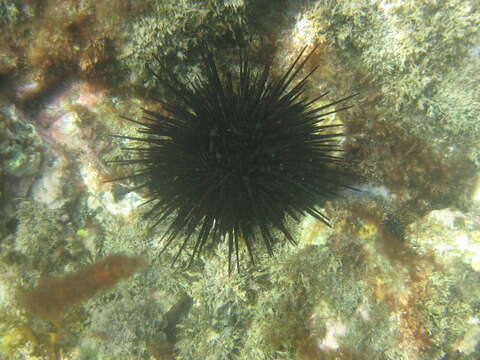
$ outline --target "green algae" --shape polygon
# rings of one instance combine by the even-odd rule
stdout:
[[[81,359],[109,359],[120,350],[118,339],[128,339],[124,347],[132,358],[161,358],[152,342],[165,342],[165,310],[174,305],[183,291],[193,298],[194,304],[177,326],[178,331],[175,347],[179,359],[298,359],[335,358],[338,354],[355,359],[406,359],[401,338],[409,329],[425,331],[431,337],[426,346],[417,358],[426,360],[443,358],[476,359],[479,351],[461,352],[460,345],[472,330],[472,323],[478,316],[478,274],[463,262],[453,262],[449,268],[432,269],[424,256],[435,251],[427,246],[435,231],[427,229],[419,241],[406,241],[422,268],[429,279],[422,281],[423,297],[401,309],[395,299],[408,298],[410,263],[401,265],[379,252],[379,229],[360,220],[349,224],[337,222],[334,230],[327,230],[307,244],[301,239],[299,247],[278,248],[275,259],[263,257],[258,268],[245,267],[244,273],[228,277],[222,247],[216,253],[209,253],[189,269],[169,267],[176,249],[168,250],[160,256],[160,231],[151,235],[139,209],[125,218],[109,213],[103,206],[89,207],[89,194],[83,192],[56,211],[28,201],[18,204],[18,224],[2,244],[2,265],[15,266],[16,282],[31,284],[44,272],[62,273],[103,255],[120,251],[148,254],[152,261],[147,273],[93,300],[72,315],[71,330],[75,334],[65,351],[79,347]],[[374,107],[385,121],[398,124],[434,146],[469,144],[479,137],[479,105],[476,95],[478,56],[474,52],[478,34],[478,5],[472,2],[423,2],[386,3],[332,2],[306,2],[298,14],[315,23],[316,34],[335,54],[338,73],[345,74],[344,83],[366,74],[371,77],[372,89],[365,90],[382,95]],[[119,46],[122,50],[113,74],[131,73],[131,82],[152,89],[155,84],[144,68],[153,52],[174,60],[180,59],[195,69],[195,50],[201,40],[221,45],[231,37],[233,22],[242,22],[250,2],[236,1],[222,2],[158,1],[148,3],[149,12],[132,19],[126,28],[125,43]],[[12,315],[19,310],[9,306],[0,331],[2,349],[26,355],[32,348],[31,328],[40,333],[34,340],[45,352],[52,325]],[[32,174],[23,170],[30,159],[28,151],[17,149],[12,152],[8,174]],[[336,335],[339,349],[325,347],[325,338],[334,327],[346,329]],[[113,202],[118,203],[125,198],[124,189],[114,188]],[[268,16],[271,9],[266,6],[263,26],[268,29],[276,18]],[[410,176],[412,192],[425,193],[414,177]],[[124,122],[105,126],[125,135]],[[104,109],[102,119],[109,122],[115,110]],[[121,113],[128,108],[124,100],[116,98]],[[432,194],[428,199],[424,212],[438,199]],[[408,236],[417,239],[419,235],[414,226]],[[401,318],[404,310],[411,310],[411,318]],[[382,140],[396,145],[398,139],[391,137]],[[422,321],[410,324],[414,314]],[[417,169],[419,179],[428,171]],[[117,156],[120,151],[114,150],[106,157]],[[383,160],[398,164],[397,159],[388,158]],[[114,81],[127,79],[120,76]]]
[[[10,25],[11,26],[15,24],[17,20],[19,13],[19,11],[17,7],[18,5],[18,1],[12,0],[0,0],[0,28],[2,28],[6,25]]]
[[[438,149],[447,146],[471,145],[480,134],[478,119],[480,112],[480,103],[475,95],[480,59],[478,52],[480,22],[478,2],[472,1],[414,1],[373,3],[369,1],[343,2],[329,2],[323,3],[317,2],[303,15],[315,23],[318,36],[324,38],[331,47],[339,52],[346,71],[354,69],[370,76],[383,96],[377,106],[381,106],[381,116],[400,125],[420,138],[426,139]],[[476,160],[480,152],[478,147],[473,147],[472,155]]]
[[[194,66],[196,65],[193,55],[197,52],[201,43],[218,44],[231,42],[235,36],[241,37],[238,29],[245,23],[245,5],[243,1],[224,1],[212,0],[201,2],[186,0],[179,1],[170,0],[166,1],[153,1],[149,3],[150,9],[147,13],[134,21],[128,28],[129,34],[128,40],[123,46],[122,61],[129,69],[133,83],[142,83],[142,86],[149,88],[156,84],[156,80],[145,68],[146,63],[154,70],[158,70],[158,65],[153,58],[154,55],[164,59],[169,59],[169,63],[174,64],[189,63]]]

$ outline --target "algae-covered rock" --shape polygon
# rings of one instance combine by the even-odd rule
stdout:
[[[480,63],[478,51],[480,41],[480,26],[479,6],[476,1],[456,1],[442,2],[418,1],[380,2],[366,0],[364,1],[316,2],[303,13],[303,20],[311,24],[312,31],[340,54],[345,71],[358,71],[373,80],[369,85],[377,88],[382,94],[374,106],[381,107],[380,117],[399,124],[410,132],[434,145],[437,150],[443,151],[450,146],[453,150],[468,151],[477,162],[480,151],[474,140],[480,135],[478,118],[480,114],[480,103],[477,96],[478,70]]]
[[[16,359],[65,357],[74,360],[122,358],[129,359],[295,360],[344,359],[434,360],[447,359],[475,360],[479,358],[480,239],[478,202],[479,124],[480,7],[477,0],[430,1],[426,0],[377,1],[159,0],[131,1],[0,0],[0,200],[2,207],[0,223],[0,356]],[[159,72],[154,54],[186,80],[200,71],[199,46],[208,45],[221,66],[230,67],[239,43],[253,49],[252,57],[262,50],[275,58],[271,71],[281,73],[285,64],[305,46],[318,45],[305,69],[321,66],[312,78],[312,92],[331,90],[330,96],[344,96],[358,92],[353,109],[339,115],[346,128],[345,155],[353,173],[366,184],[355,184],[357,190],[336,195],[320,205],[332,220],[332,229],[307,217],[293,231],[299,246],[275,246],[273,258],[258,244],[258,264],[241,263],[242,272],[228,274],[226,243],[207,250],[187,268],[188,255],[170,266],[183,241],[162,252],[163,222],[150,232],[151,221],[143,219],[142,192],[127,190],[143,182],[122,181],[114,187],[108,181],[126,174],[106,161],[121,159],[121,146],[132,146],[127,141],[113,140],[108,135],[132,136],[133,129],[120,115],[139,120],[142,108],[164,111],[154,99],[163,96],[147,66]],[[17,305],[14,294],[18,288],[35,285],[42,276],[64,274],[118,251],[149,258],[147,269],[118,287],[67,311],[61,324],[36,318]]]
[[[19,13],[18,4],[19,6],[19,1],[13,0],[0,0],[0,29],[6,25],[12,25],[16,22],[17,18],[17,16]]]
[[[239,30],[245,31],[249,28],[245,23],[245,1],[223,1],[211,0],[200,2],[188,0],[168,0],[159,2],[155,1],[149,3],[150,7],[149,11],[133,21],[128,28],[129,34],[128,39],[122,47],[122,61],[129,69],[133,84],[140,84],[144,87],[151,87],[156,84],[156,78],[145,68],[146,63],[154,70],[159,69],[154,56],[164,59],[169,58],[172,65],[187,64],[196,65],[200,59],[196,51],[202,42],[210,44],[227,43],[232,42],[236,36],[241,37]]]

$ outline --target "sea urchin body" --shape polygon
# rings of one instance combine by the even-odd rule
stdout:
[[[116,161],[122,164],[140,163],[143,167],[126,178],[140,178],[144,181],[138,186],[147,188],[151,205],[145,216],[155,219],[153,227],[167,221],[167,228],[162,237],[166,248],[176,239],[181,237],[181,245],[176,258],[187,247],[191,249],[191,259],[195,258],[207,245],[227,241],[229,265],[234,255],[238,267],[240,246],[243,242],[253,262],[253,246],[260,240],[270,254],[276,239],[282,237],[293,243],[297,242],[286,224],[287,217],[297,221],[307,213],[328,225],[328,219],[317,207],[342,186],[343,177],[341,150],[337,142],[342,133],[335,130],[340,125],[324,124],[327,116],[351,106],[335,107],[352,96],[318,106],[319,101],[326,93],[312,99],[305,95],[307,82],[316,68],[304,75],[300,75],[313,51],[304,56],[305,48],[281,76],[273,76],[269,62],[259,69],[253,66],[244,52],[240,50],[238,72],[220,71],[210,51],[205,47],[203,59],[204,75],[187,82],[179,80],[170,69],[161,63],[161,73],[153,73],[172,95],[172,99],[160,101],[165,113],[144,110],[145,116],[141,121],[127,119],[139,126],[140,137],[117,136],[121,138],[137,141],[141,146],[128,149],[138,154],[138,159]]]

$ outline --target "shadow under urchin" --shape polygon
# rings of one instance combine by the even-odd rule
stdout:
[[[307,213],[329,226],[329,219],[317,207],[327,199],[335,196],[338,190],[347,186],[341,147],[337,139],[345,135],[337,130],[341,125],[323,123],[328,116],[352,106],[335,107],[357,94],[321,105],[316,105],[328,92],[312,98],[305,94],[308,80],[318,67],[301,76],[315,48],[303,58],[306,46],[283,74],[274,77],[269,60],[260,68],[253,66],[245,51],[239,49],[239,61],[236,71],[220,71],[211,52],[204,45],[202,60],[203,74],[189,81],[181,80],[158,58],[161,73],[151,71],[152,75],[157,77],[170,95],[168,99],[157,100],[165,112],[161,113],[144,109],[144,116],[141,121],[125,118],[138,126],[139,137],[121,136],[116,137],[135,141],[142,145],[126,149],[137,154],[137,159],[113,161],[122,164],[140,164],[141,168],[129,175],[115,180],[142,179],[135,189],[146,188],[151,207],[144,215],[154,221],[152,228],[165,221],[168,225],[161,239],[165,242],[163,252],[176,238],[182,243],[174,259],[174,263],[186,247],[191,251],[191,262],[207,246],[224,241],[228,244],[229,273],[234,255],[238,270],[240,246],[243,241],[252,262],[254,243],[262,242],[269,254],[273,253],[274,243],[281,237],[296,245],[296,241],[286,223],[288,217],[298,222]]]

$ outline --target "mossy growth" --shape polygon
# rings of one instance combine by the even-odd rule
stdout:
[[[189,276],[197,280],[192,282],[186,290],[193,301],[193,305],[187,317],[178,327],[178,339],[175,347],[178,351],[177,359],[190,359],[194,358],[211,359],[240,359],[239,351],[244,345],[244,333],[251,315],[250,301],[253,294],[249,292],[249,276],[237,276],[233,277],[228,275],[227,264],[220,251],[226,251],[223,245],[219,247],[217,256],[211,257],[202,268],[191,272]]]
[[[83,266],[98,256],[93,246],[94,254],[86,248],[87,236],[91,242],[95,235],[90,227],[76,229],[75,225],[65,219],[65,210],[51,210],[40,204],[24,201],[17,206],[18,226],[13,236],[3,243],[2,249],[9,252],[8,258],[0,258],[0,276],[7,278],[8,297],[0,303],[0,313],[2,320],[0,327],[0,336],[3,340],[0,345],[5,354],[13,354],[9,359],[24,359],[23,355],[40,356],[49,360],[56,359],[58,352],[70,357],[73,350],[78,348],[83,331],[90,322],[94,308],[88,304],[100,289],[105,291],[107,298],[114,299],[119,295],[108,289],[137,269],[137,264],[127,264],[130,260],[139,259],[139,266],[143,265],[141,258],[113,255],[95,263],[86,268]],[[110,301],[100,301],[106,310]]]
[[[159,303],[153,300],[132,299],[127,296],[116,301],[103,309],[99,308],[93,312],[91,323],[79,348],[80,353],[85,357],[94,349],[98,358],[106,360],[119,358],[152,359],[153,355],[155,359],[162,360],[155,355],[162,354],[162,350],[167,348],[168,343],[165,331],[166,324],[163,309]]]
[[[0,150],[0,166],[8,175],[12,176],[16,179],[23,177],[32,177],[36,175],[39,169],[42,158],[41,151],[41,142],[36,132],[32,126],[23,122],[14,115],[9,117],[0,112],[0,140],[2,143]],[[5,112],[10,114],[10,111]]]
[[[74,309],[59,321],[44,321],[21,306],[19,299],[23,296],[28,296],[28,289],[35,285],[39,278],[47,274],[64,272],[68,266],[80,263],[86,259],[86,251],[76,240],[71,226],[61,221],[62,213],[58,210],[50,210],[40,204],[26,200],[18,202],[15,225],[10,235],[3,239],[1,243],[0,272],[5,298],[0,299],[0,353],[10,359],[18,360],[36,356],[48,359],[54,359],[57,352],[69,353],[77,341],[85,319],[85,313],[79,308]]]
[[[195,302],[186,320],[180,324],[176,347],[179,359],[203,358],[208,359],[296,359],[301,360],[328,359],[403,359],[407,356],[424,360],[439,359],[446,354],[461,359],[474,359],[476,353],[467,354],[459,350],[459,345],[463,340],[476,314],[478,294],[467,292],[468,285],[478,283],[478,276],[470,269],[460,266],[447,270],[439,266],[431,254],[417,253],[403,237],[396,244],[392,237],[401,235],[388,232],[384,223],[370,218],[354,219],[342,213],[332,230],[320,234],[327,237],[326,241],[308,241],[311,245],[302,243],[297,247],[278,248],[275,257],[262,259],[262,269],[248,271],[233,277],[227,277],[226,265],[221,257],[210,257],[200,273],[191,270],[192,282],[187,290]],[[397,253],[383,249],[391,244]],[[457,280],[465,275],[465,281]]]
[[[0,310],[0,355],[6,359],[17,360],[23,360],[29,358],[40,358],[48,360],[56,360],[59,353],[70,354],[78,342],[79,337],[86,321],[86,314],[80,309],[75,309],[60,321],[50,322],[44,321],[39,319],[18,305],[17,298],[24,292],[16,287],[15,282],[8,278],[3,278],[3,289],[8,290],[8,295],[2,300]]]
[[[246,356],[253,347],[256,351],[249,354],[247,359],[287,359],[294,358],[308,360],[338,355],[347,349],[352,349],[359,359],[376,359],[377,354],[395,346],[396,340],[387,334],[392,326],[388,316],[389,310],[387,304],[375,301],[374,288],[367,282],[382,276],[375,262],[368,264],[368,255],[359,245],[350,244],[331,250],[318,246],[308,246],[286,257],[281,256],[278,263],[273,265],[268,290],[259,296],[252,325],[248,334],[244,352]],[[375,341],[367,340],[365,333],[371,333]],[[394,280],[387,280],[388,274],[383,274],[388,282]],[[328,338],[337,338],[332,343]]]
[[[187,0],[169,0],[158,2],[150,2],[150,10],[129,25],[128,30],[128,40],[123,46],[122,62],[130,69],[133,83],[150,89],[156,84],[156,80],[145,68],[146,63],[153,69],[157,69],[157,65],[153,58],[154,55],[166,60],[172,66],[185,65],[181,72],[184,72],[195,67],[200,59],[199,55],[199,47],[202,42],[207,42],[212,48],[232,43],[248,36],[249,28],[246,22],[246,13],[244,1],[224,1],[210,0],[202,2]]]
[[[447,270],[441,273],[437,272],[430,273],[429,290],[429,295],[421,298],[415,306],[423,314],[431,343],[431,348],[423,355],[429,359],[460,358],[476,360],[480,354],[479,348],[469,354],[462,353],[459,345],[468,332],[474,325],[473,321],[478,316],[477,312],[480,296],[480,276],[472,270],[470,266],[459,261]],[[461,278],[457,274],[462,274]]]
[[[330,331],[329,324],[338,322],[344,324],[348,330],[342,337],[341,343],[356,349],[373,359],[376,353],[395,346],[396,340],[388,335],[390,324],[388,307],[383,303],[376,303],[373,294],[364,278],[373,277],[377,266],[369,267],[365,253],[351,243],[333,251],[321,246],[308,246],[300,248],[286,247],[278,250],[274,259],[263,258],[264,270],[228,277],[225,263],[219,258],[209,259],[197,281],[193,282],[189,291],[195,302],[188,318],[181,324],[177,346],[180,359],[200,358],[213,359],[313,359],[312,355],[325,356],[330,350],[317,347]],[[374,334],[375,343],[366,340],[366,333]],[[367,321],[361,316],[370,316]]]
[[[27,272],[31,272],[34,268],[37,273],[63,272],[65,265],[78,262],[82,257],[84,262],[88,255],[88,251],[81,242],[75,233],[75,229],[69,224],[61,221],[64,213],[60,210],[52,210],[41,204],[28,201],[23,201],[18,206],[17,214],[18,220],[17,230],[15,236],[14,250],[18,255],[21,267]]]
[[[16,23],[18,15],[19,15],[18,5],[18,1],[14,0],[0,0],[0,29],[1,29],[6,25],[12,25]]]
[[[477,162],[480,151],[475,140],[480,134],[478,118],[480,114],[480,103],[476,95],[480,60],[478,53],[478,44],[480,33],[480,10],[478,2],[458,0],[446,2],[421,1],[373,4],[369,0],[351,2],[345,1],[315,2],[305,13],[304,18],[314,23],[318,35],[337,52],[341,58],[339,72],[352,73],[371,79],[369,84],[365,83],[366,93],[376,88],[380,95],[376,97],[375,104],[382,117],[396,123],[442,150],[450,146],[449,151],[461,150],[473,155]]]

